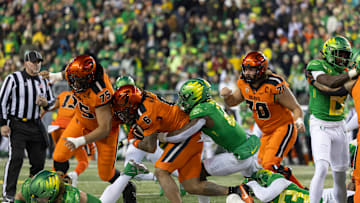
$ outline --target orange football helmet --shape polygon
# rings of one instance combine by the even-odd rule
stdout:
[[[67,65],[67,66],[65,70],[65,79],[67,80],[70,87],[74,92],[82,92],[89,88],[91,83],[95,80],[96,64],[94,58],[88,55],[81,55],[76,57]]]
[[[114,112],[118,117],[120,120],[128,124],[132,124],[135,121],[137,110],[142,100],[142,93],[140,89],[133,85],[124,85],[117,90],[115,91],[113,99],[113,106]]]
[[[262,78],[264,75],[268,66],[268,62],[265,56],[260,52],[258,52],[254,51],[247,54],[244,58],[242,64],[242,76],[245,80],[246,82],[251,83],[252,83]],[[245,72],[247,68],[252,68],[256,69],[256,74],[252,77],[250,77],[250,75],[245,74]]]

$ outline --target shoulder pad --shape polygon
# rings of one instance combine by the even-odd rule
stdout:
[[[206,102],[202,103],[201,103],[197,105],[191,110],[190,115],[189,113],[190,119],[191,119],[199,117],[202,117],[208,114],[208,108],[210,103]]]
[[[320,71],[324,71],[323,62],[323,60],[311,60],[308,64],[306,68],[308,70],[313,71],[311,70]]]

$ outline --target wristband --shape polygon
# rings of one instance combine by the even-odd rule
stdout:
[[[85,145],[86,143],[86,141],[85,136],[82,136],[74,138],[72,137],[67,137],[67,140],[71,142],[75,145],[75,148],[77,148],[82,145]]]
[[[63,80],[63,77],[62,72],[52,73],[50,71],[49,76],[49,81],[50,79],[51,83],[55,83],[57,81]]]
[[[356,70],[357,69],[353,69],[349,71],[348,74],[349,78],[351,79],[357,76],[358,74]]]

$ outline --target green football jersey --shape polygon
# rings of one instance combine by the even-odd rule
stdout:
[[[316,118],[327,121],[339,121],[344,119],[344,111],[345,101],[347,96],[329,96],[323,94],[312,85],[309,84],[309,92],[310,96],[309,107],[310,111]],[[308,65],[306,69],[312,71],[322,71],[327,74],[332,75],[338,75],[342,73],[336,72],[333,67],[324,60],[311,60]]]
[[[209,116],[214,122],[214,126],[210,129],[205,127],[202,128],[202,131],[213,139],[215,143],[225,148],[228,152],[233,152],[242,144],[247,141],[247,135],[245,131],[241,128],[234,118],[230,116],[225,112],[222,109],[215,101],[211,100],[211,101],[198,104],[191,110],[190,115],[190,120],[199,117]]]

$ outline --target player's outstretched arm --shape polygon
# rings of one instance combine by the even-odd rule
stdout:
[[[158,136],[160,141],[162,142],[166,142],[177,143],[184,141],[190,137],[195,133],[199,131],[205,125],[207,121],[205,117],[198,117],[200,118],[195,118],[191,120],[191,121],[181,128],[169,133],[164,133]]]
[[[305,132],[305,128],[303,120],[304,119],[304,115],[302,110],[299,104],[294,96],[288,87],[285,87],[283,92],[278,94],[276,94],[275,98],[279,103],[287,108],[291,111],[293,112],[294,116],[295,123],[299,133]]]
[[[232,90],[226,87],[225,87],[221,89],[220,94],[224,99],[225,103],[229,106],[235,106],[239,104],[243,101],[244,101],[244,97],[243,97],[239,88],[236,89],[234,93],[232,93]]]
[[[95,108],[96,118],[98,123],[98,127],[87,135],[74,138],[72,137],[63,138],[66,140],[65,144],[68,148],[73,150],[82,145],[88,144],[106,137],[108,136],[111,130],[112,124],[112,112],[111,108],[110,103],[109,103],[102,106]]]

